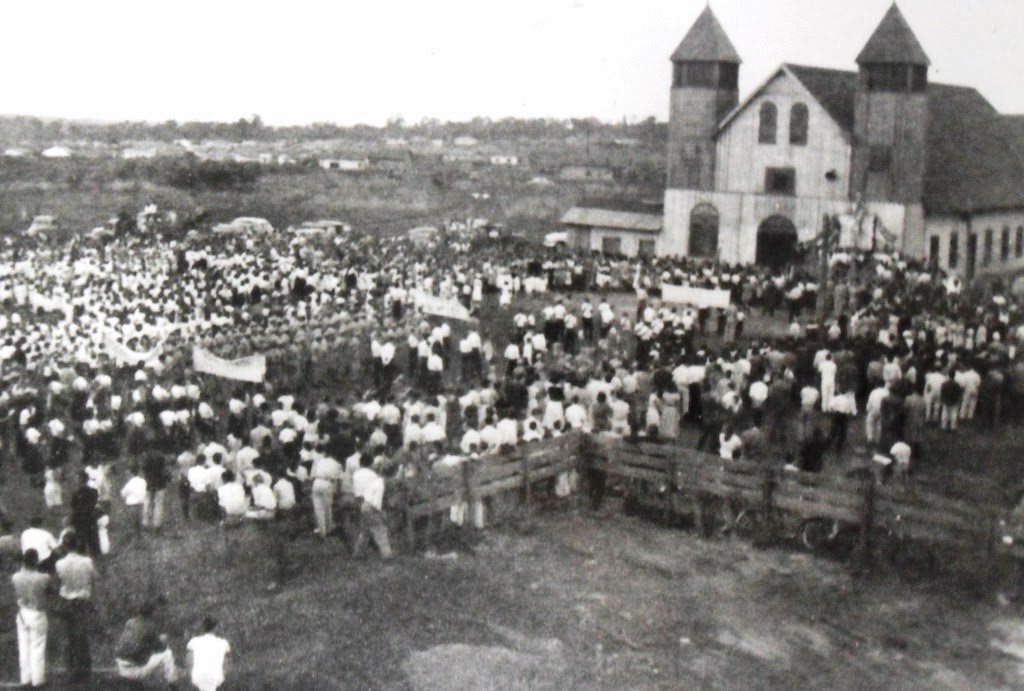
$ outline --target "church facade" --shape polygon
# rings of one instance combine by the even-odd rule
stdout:
[[[741,102],[737,85],[742,60],[710,8],[705,9],[672,55],[667,185],[662,230],[643,239],[657,254],[716,258],[724,262],[782,266],[792,258],[798,244],[818,238],[825,216],[836,216],[842,225],[841,245],[896,249],[963,276],[1024,269],[1024,118],[1000,115],[974,88],[929,83],[929,58],[894,3],[857,57],[855,72],[784,64]]]

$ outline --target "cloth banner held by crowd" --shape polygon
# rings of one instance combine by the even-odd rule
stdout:
[[[454,300],[449,300],[420,292],[416,294],[415,303],[425,314],[432,315],[465,321],[477,321],[462,304]]]
[[[193,366],[196,371],[234,380],[258,383],[263,382],[266,374],[266,359],[264,355],[255,355],[233,360],[227,360],[216,356],[200,347],[196,346],[193,350]]]
[[[699,308],[709,307],[714,308],[726,308],[730,303],[730,292],[726,290],[697,288],[686,286],[662,285],[662,301],[667,303],[693,305]]]
[[[119,364],[125,364],[133,366],[146,363],[159,357],[163,348],[162,342],[150,350],[145,352],[136,351],[129,348],[119,341],[114,332],[108,329],[103,332],[104,347],[108,354]]]

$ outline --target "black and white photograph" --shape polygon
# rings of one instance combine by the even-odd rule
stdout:
[[[468,0],[276,3],[54,0],[3,4],[0,92],[0,689],[233,691],[1024,690],[1024,3],[1019,0]]]

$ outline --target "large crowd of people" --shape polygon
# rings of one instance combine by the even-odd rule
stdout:
[[[940,453],[925,443],[929,424],[956,434],[966,420],[995,427],[1024,395],[1024,319],[1015,297],[990,289],[969,294],[960,281],[893,253],[835,252],[827,282],[795,266],[775,272],[687,258],[625,259],[444,239],[427,246],[402,238],[346,234],[300,239],[286,235],[190,236],[174,241],[141,236],[57,246],[10,241],[0,252],[0,369],[0,472],[25,474],[41,500],[39,515],[3,515],[3,530],[23,567],[14,575],[23,684],[45,681],[46,587],[59,582],[71,674],[86,677],[90,666],[86,620],[94,562],[115,548],[110,534],[160,533],[168,521],[241,523],[253,520],[304,526],[322,540],[341,531],[357,554],[371,540],[383,558],[392,556],[387,520],[389,489],[405,479],[437,476],[510,448],[573,431],[694,444],[710,453],[819,472],[846,467],[851,423],[864,425],[857,453],[889,473],[905,476]],[[178,678],[173,654],[152,624],[152,602],[128,626],[117,662],[121,676]],[[193,367],[194,347],[227,360],[263,354],[267,369],[260,383],[232,380]],[[666,285],[727,291],[725,308],[670,303],[663,299]],[[209,661],[201,688],[217,688],[221,644],[207,621],[198,646]],[[484,506],[453,505],[450,520],[486,523]],[[556,493],[572,493],[578,478],[572,472],[557,479]],[[126,525],[110,526],[113,503],[123,504]],[[47,521],[66,517],[63,535],[47,531]],[[449,309],[424,308],[424,295]],[[748,328],[753,314],[769,327]]]

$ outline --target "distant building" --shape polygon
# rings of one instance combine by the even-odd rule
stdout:
[[[67,158],[73,154],[68,148],[61,146],[52,146],[42,151],[41,156],[48,158]]]
[[[121,158],[126,160],[139,159],[150,159],[155,157],[157,153],[155,149],[144,149],[132,147],[121,149]]]
[[[663,226],[663,219],[660,214],[644,213],[597,208],[573,207],[562,217],[561,222],[570,234],[572,247],[585,250],[595,250],[610,255],[643,256],[653,256],[659,253],[659,239]]]
[[[518,166],[519,162],[518,156],[512,155],[491,155],[489,158],[491,165],[498,166]]]
[[[455,146],[462,147],[474,147],[478,145],[478,142],[476,138],[468,136],[460,136],[455,138],[453,142]]]
[[[615,174],[613,169],[605,166],[587,165],[568,165],[561,168],[558,175],[559,180],[566,181],[609,182],[614,182],[615,178]]]
[[[32,151],[28,149],[20,147],[14,147],[4,150],[3,155],[10,158],[22,158],[29,157],[34,155]]]
[[[326,158],[319,160],[319,166],[325,170],[333,170],[350,172],[357,171],[364,171],[369,169],[369,160],[365,158],[360,159],[348,158],[334,159]]]

